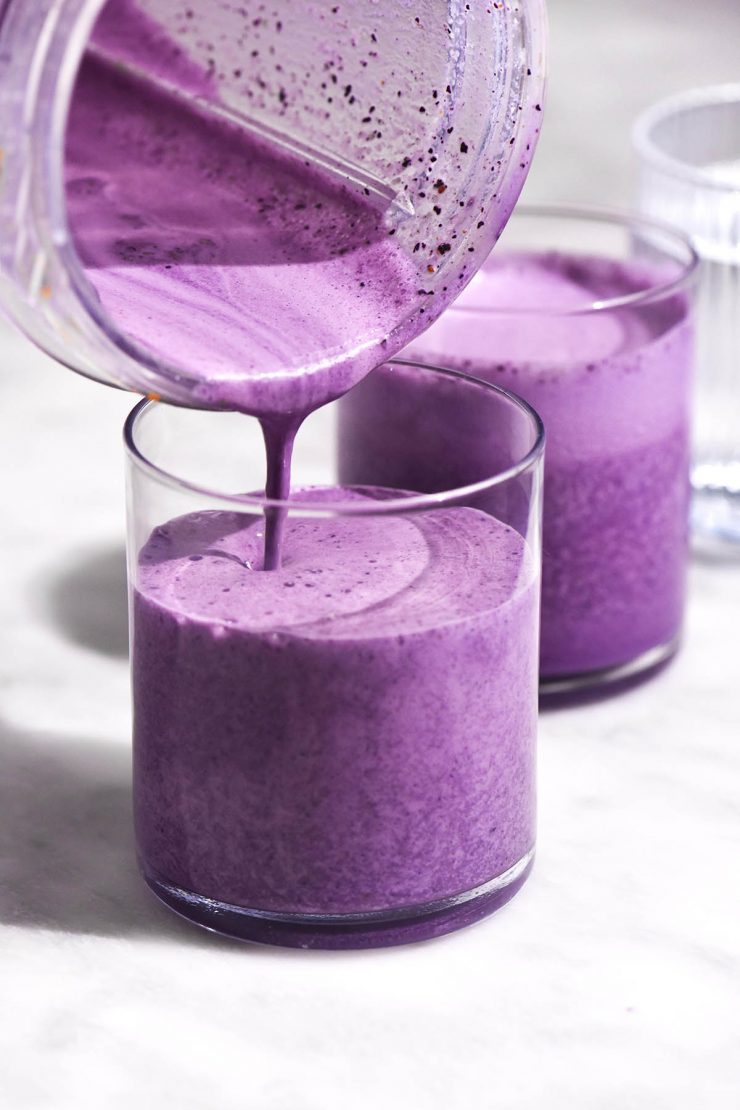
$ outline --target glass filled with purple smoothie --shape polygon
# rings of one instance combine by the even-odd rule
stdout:
[[[421,361],[451,366],[514,391],[529,402],[543,418],[548,438],[544,507],[541,675],[543,691],[558,693],[615,682],[652,669],[670,657],[680,641],[685,602],[693,348],[692,290],[697,261],[689,243],[678,233],[645,221],[602,212],[564,208],[519,209],[514,215],[493,255],[452,308],[408,349]],[[472,456],[482,465],[481,452],[498,450],[495,430],[465,435],[446,423],[447,407],[440,404],[435,447],[421,476],[406,425],[392,423],[379,444],[373,407],[353,416],[353,450],[356,457],[383,449],[389,484],[403,484],[410,465],[420,489],[438,489]]]
[[[132,412],[126,431],[129,502],[129,561],[134,709],[134,789],[137,842],[143,875],[161,900],[190,920],[234,937],[289,946],[343,948],[397,944],[440,935],[481,919],[510,899],[530,873],[535,845],[535,776],[543,429],[531,408],[503,390],[454,372],[391,362],[370,374],[351,394],[309,416],[296,442],[289,499],[266,500],[264,435],[258,421],[240,414],[189,410],[144,401]],[[357,401],[368,410],[363,429],[382,445],[385,429],[404,412],[418,467],[402,487],[391,485],[384,451],[354,455],[352,416]],[[462,442],[496,428],[496,452],[467,452],[433,494],[420,493],[425,458],[437,447],[439,401]]]

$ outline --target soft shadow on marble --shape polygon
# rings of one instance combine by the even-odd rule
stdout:
[[[125,551],[122,547],[114,546],[79,552],[49,577],[45,590],[49,617],[56,628],[70,641],[108,656],[124,658],[128,655],[128,630]]]
[[[579,709],[597,705],[617,699],[623,699],[628,695],[658,680],[660,676],[674,665],[683,647],[681,645],[674,654],[643,672],[615,681],[562,693],[549,693],[541,689],[539,701],[539,710],[541,714],[549,714],[564,710]]]
[[[724,542],[720,540],[713,541],[711,538],[694,535],[692,539],[692,559],[697,566],[718,567],[726,566],[730,567],[735,566],[740,572],[740,546],[734,543]]]
[[[50,735],[35,735],[15,730],[0,722],[0,924],[101,936],[127,936],[138,935],[209,946],[233,943],[220,941],[184,923],[156,903],[137,873],[132,827],[130,779],[130,751],[125,747],[99,746]]]

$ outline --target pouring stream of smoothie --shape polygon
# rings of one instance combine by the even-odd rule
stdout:
[[[304,416],[288,417],[261,418],[261,422],[266,452],[266,475],[265,496],[270,501],[288,501],[290,494],[292,452],[296,435]],[[282,561],[283,537],[287,513],[286,508],[266,508],[265,516],[264,570],[279,570]]]
[[[412,267],[385,225],[377,200],[308,164],[269,147],[249,133],[221,120],[207,119],[149,83],[144,92],[135,75],[118,69],[92,54],[82,63],[67,133],[66,170],[69,223],[78,255],[104,314],[147,356],[186,366],[198,381],[195,396],[205,404],[250,413],[262,421],[267,452],[266,498],[283,501],[289,496],[292,443],[301,422],[311,411],[340,395],[383,358],[382,343],[410,292]],[[265,570],[279,567],[283,513],[267,510]],[[357,350],[338,366],[325,359],[312,367],[312,352],[344,349],[364,336]]]

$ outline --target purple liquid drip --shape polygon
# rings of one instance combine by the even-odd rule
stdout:
[[[291,481],[291,464],[294,440],[304,417],[262,417],[261,422],[266,451],[266,476],[265,495],[268,500],[287,501],[290,495]],[[263,570],[268,571],[281,569],[283,538],[287,516],[287,508],[265,508],[265,537]]]

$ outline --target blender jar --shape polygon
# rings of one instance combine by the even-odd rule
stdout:
[[[0,125],[6,141],[0,166],[0,300],[12,318],[44,350],[76,371],[105,382],[195,407],[241,408],[258,414],[274,407],[273,384],[287,377],[306,379],[305,408],[341,392],[423,330],[463,288],[494,245],[519,195],[534,151],[542,117],[545,23],[544,0],[523,0],[487,6],[440,0],[425,4],[286,0],[272,6],[198,0],[8,0],[0,6]],[[289,334],[260,307],[259,264],[246,249],[237,260],[245,290],[255,280],[251,324],[243,333],[241,349],[255,353],[245,393],[245,371],[236,360],[218,370],[224,388],[209,391],[206,375],[175,350],[132,332],[99,293],[81,257],[70,222],[70,197],[85,184],[68,172],[69,128],[90,66],[130,84],[143,119],[152,96],[162,98],[202,128],[227,127],[285,165],[313,175],[372,212],[376,232],[390,240],[405,276],[382,308],[359,317],[329,308],[330,327],[318,331],[296,326],[296,342],[273,342],[262,365],[262,332]],[[299,265],[280,270],[279,304],[290,300]],[[347,221],[343,254],[361,249],[363,229]],[[162,267],[162,257],[144,252],[136,261],[143,267]],[[242,387],[238,403],[230,385]],[[203,336],[213,322],[203,318]],[[331,389],[321,381],[331,371]]]

